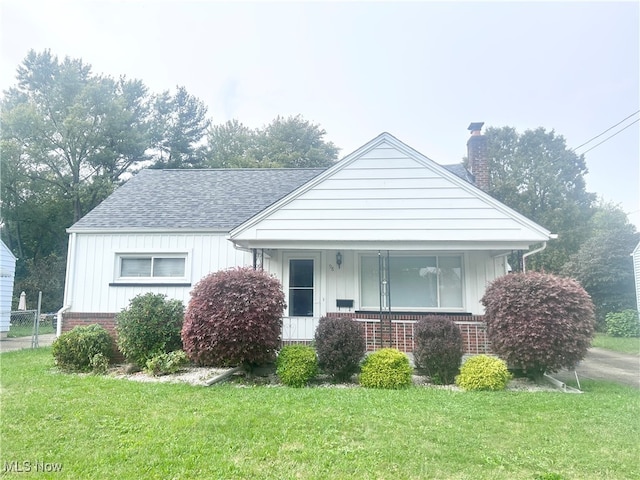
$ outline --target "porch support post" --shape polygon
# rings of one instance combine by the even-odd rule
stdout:
[[[385,258],[380,251],[378,251],[379,269],[379,317],[380,343],[381,347],[393,347],[391,313],[390,277],[389,261],[390,255],[388,250]]]
[[[253,265],[253,269],[256,270],[257,270],[257,249],[255,248],[252,249]]]

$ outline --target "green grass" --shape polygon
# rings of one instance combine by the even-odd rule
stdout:
[[[209,388],[159,383],[140,383],[106,377],[60,374],[53,367],[50,348],[1,353],[2,419],[0,469],[15,462],[61,463],[61,473],[41,473],[39,478],[206,479],[532,479],[552,471],[567,479],[640,479],[637,440],[640,436],[640,392],[610,383],[583,382],[584,395],[557,392],[462,392],[420,387],[397,391],[344,388],[243,387],[226,384]]]
[[[33,335],[33,325],[18,325],[14,326],[11,326],[7,335],[7,337],[12,338],[24,337]],[[39,328],[39,334],[55,333],[54,325],[41,325]]]
[[[623,337],[612,337],[602,333],[597,333],[592,343],[592,347],[597,347],[624,353],[640,355],[640,337],[627,338]]]

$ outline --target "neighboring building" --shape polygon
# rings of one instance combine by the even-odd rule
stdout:
[[[362,323],[369,349],[390,345],[411,352],[414,322],[426,314],[446,315],[459,322],[470,354],[487,351],[480,300],[488,283],[507,272],[506,256],[514,250],[525,250],[554,236],[547,230],[509,208],[469,182],[474,178],[461,165],[444,168],[385,132],[328,169],[200,170],[143,170],[67,231],[70,235],[62,330],[97,321],[113,329],[114,317],[137,294],[154,291],[188,303],[190,290],[205,274],[236,266],[260,267],[281,279],[288,306],[284,317],[283,341],[310,342],[320,316],[348,316]],[[484,141],[479,124],[471,124],[472,135],[468,143],[470,164],[477,179],[488,185]]]
[[[0,241],[0,338],[6,338],[8,332],[10,327],[11,310],[14,281],[16,258],[4,242]]]
[[[640,241],[631,254],[633,258],[634,273],[636,292],[637,309],[640,313]]]

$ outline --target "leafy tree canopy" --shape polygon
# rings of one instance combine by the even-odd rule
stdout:
[[[216,168],[241,168],[245,167],[262,168],[292,168],[329,167],[336,161],[339,150],[333,143],[324,140],[327,131],[298,116],[285,118],[279,116],[264,128],[252,130],[236,120],[229,121],[224,124],[215,126],[209,131],[207,162],[208,166]]]
[[[485,131],[490,174],[490,194],[515,210],[560,236],[557,240],[550,242],[546,250],[528,259],[528,267],[554,272],[558,272],[571,254],[576,251],[588,235],[587,225],[592,213],[591,207],[596,195],[586,192],[584,176],[587,172],[584,156],[576,154],[567,148],[565,139],[554,132],[539,128],[519,133],[512,127],[490,127]],[[517,267],[518,262],[511,259],[512,266]]]
[[[153,141],[156,152],[153,168],[185,168],[202,166],[205,150],[200,143],[204,138],[211,122],[206,118],[207,108],[203,102],[188,93],[184,87],[178,87],[174,95],[167,91],[154,97],[154,122],[152,131]]]
[[[604,321],[607,313],[621,311],[627,309],[635,309],[636,303],[634,284],[633,262],[630,255],[640,239],[634,225],[629,222],[626,215],[618,206],[610,204],[599,204],[588,225],[591,235],[563,266],[562,273],[578,280],[590,295],[595,305],[599,330],[604,328]]]

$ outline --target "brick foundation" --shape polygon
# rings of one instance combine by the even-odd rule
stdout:
[[[114,353],[113,360],[116,363],[123,363],[125,359],[121,352],[117,349],[116,344],[117,337],[115,313],[95,313],[73,312],[68,312],[63,314],[62,327],[62,333],[72,330],[75,326],[87,326],[93,324],[99,324],[107,330],[113,339],[114,348],[113,349]]]
[[[336,312],[327,314],[328,317],[338,317],[351,318],[360,324],[364,335],[368,351],[374,351],[386,347],[393,347],[407,353],[414,352],[414,328],[417,321],[432,314],[384,314],[381,322],[379,313],[348,313]],[[462,315],[448,314],[438,316],[450,319],[456,323],[462,332],[465,353],[470,355],[491,353],[483,316],[475,315]],[[70,330],[76,326],[84,326],[96,323],[102,325],[113,337],[115,346],[117,339],[115,313],[80,313],[75,312],[63,314],[62,333]],[[306,339],[286,340],[281,344],[302,344],[309,345],[313,344],[313,338]],[[115,355],[114,361],[121,364],[125,359],[118,350],[114,348]]]
[[[433,316],[433,314],[384,314],[381,321],[379,313],[339,313],[328,313],[327,316],[350,318],[361,323],[367,346],[367,351],[372,351],[386,347],[393,347],[407,353],[414,352],[414,327],[417,321],[427,316]],[[491,352],[483,316],[477,315],[464,315],[446,314],[448,315],[437,315],[451,320],[460,328],[462,334],[465,354],[485,354]]]

